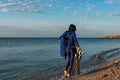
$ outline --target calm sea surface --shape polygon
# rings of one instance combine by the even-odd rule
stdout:
[[[66,62],[59,54],[59,39],[55,38],[0,38],[0,80],[18,80],[23,77],[38,73],[40,73],[52,68],[62,66],[66,64]],[[84,52],[84,55],[82,59],[82,62],[87,60],[91,58],[94,54],[98,54],[102,52],[103,51],[110,50],[116,48],[120,48],[120,39],[97,39],[85,38],[81,38],[79,39],[78,40],[79,44]],[[10,45],[8,45],[8,42],[10,42]]]

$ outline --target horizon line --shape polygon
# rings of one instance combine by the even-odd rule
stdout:
[[[13,37],[0,37],[1,38],[60,38],[58,37],[53,36],[55,37],[46,37],[48,36],[44,37],[36,37],[38,36],[34,37],[32,36],[30,37],[26,36],[22,37],[18,37],[17,36]],[[76,37],[79,38],[103,38],[107,36],[120,36],[118,35],[107,35],[105,36],[99,36],[95,37],[97,36],[92,37],[94,36],[85,37],[81,36],[83,37]]]

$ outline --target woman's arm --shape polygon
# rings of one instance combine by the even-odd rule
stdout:
[[[75,45],[77,49],[77,51],[80,51],[81,50],[78,43],[77,39],[76,34],[74,31],[72,34],[75,44]]]
[[[76,47],[80,47],[79,46],[77,39],[76,34],[74,31],[72,34],[75,44]]]

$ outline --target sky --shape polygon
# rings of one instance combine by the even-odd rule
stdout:
[[[75,24],[77,28],[77,36],[80,37],[100,37],[108,35],[120,35],[120,0],[0,0],[0,37],[59,37],[64,31],[68,30],[69,25],[71,24]]]

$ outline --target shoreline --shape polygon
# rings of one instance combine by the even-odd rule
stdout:
[[[103,64],[98,67],[93,71],[88,73],[89,74],[82,75],[72,79],[73,80],[120,80],[120,57],[118,58]]]

